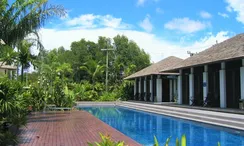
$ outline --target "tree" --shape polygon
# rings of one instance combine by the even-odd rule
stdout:
[[[18,42],[22,40],[26,37],[31,34],[35,34],[36,30],[43,26],[48,19],[51,18],[55,16],[62,16],[66,13],[63,7],[59,5],[48,5],[48,0],[17,0],[10,4],[8,0],[1,0],[0,3],[0,38],[8,45],[12,47],[14,47]]]
[[[18,55],[18,53],[12,48],[6,45],[7,46],[3,46],[1,49],[0,54],[0,63],[1,61],[0,68],[3,64],[7,63],[5,64],[10,65],[15,62]]]
[[[17,47],[19,51],[18,58],[19,63],[20,61],[21,67],[21,82],[23,82],[24,78],[24,69],[26,69],[30,67],[32,63],[33,64],[35,63],[33,63],[36,58],[36,56],[32,55],[30,49],[33,44],[24,40],[25,41],[21,41],[17,46]]]
[[[99,63],[97,63],[93,60],[91,60],[85,63],[84,64],[84,65],[80,67],[80,69],[86,71],[89,77],[89,79],[92,83],[94,85],[98,78],[102,76],[100,75],[103,75],[105,68],[105,66],[103,65],[99,65]]]
[[[68,76],[72,76],[71,75],[73,71],[70,64],[68,63],[65,63],[61,64],[61,65],[57,67],[56,72],[62,77],[62,81],[63,80],[67,79],[64,77]]]

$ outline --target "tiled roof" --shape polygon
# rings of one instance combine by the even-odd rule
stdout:
[[[172,68],[165,68],[160,71],[165,72],[180,69],[189,67],[194,66],[206,64],[210,63],[223,61],[226,60],[230,60],[236,58],[244,58],[244,34],[238,34],[240,35],[236,35],[236,36],[222,42],[223,43],[216,44],[209,48],[186,59],[179,64],[175,66]]]
[[[4,62],[3,65],[1,61],[0,63],[0,69],[7,69],[12,70],[16,70],[18,68],[16,66],[8,65],[7,66]]]
[[[165,68],[170,68],[175,66],[175,65],[180,63],[183,59],[182,59],[172,56],[169,57],[164,59],[143,69],[125,78],[126,79],[131,79],[144,76],[153,75],[168,74],[166,75],[178,74],[176,73],[160,73],[160,70],[163,70]]]

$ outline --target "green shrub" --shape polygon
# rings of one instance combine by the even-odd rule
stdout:
[[[185,135],[183,135],[181,136],[181,140],[180,142],[178,138],[176,138],[176,140],[175,145],[178,146],[186,146],[187,144],[187,140]],[[154,146],[159,146],[159,144],[156,137],[154,135]],[[169,143],[171,139],[171,137],[167,138],[167,139],[165,143],[165,146],[169,146]],[[217,145],[220,146],[220,144],[218,141]]]
[[[94,144],[90,143],[87,144],[90,146],[124,146],[124,142],[115,142],[109,137],[111,136],[107,136],[100,133],[100,136],[102,141],[100,142],[95,142]]]
[[[81,100],[86,101],[94,101],[98,100],[99,97],[97,92],[93,90],[88,90],[90,91],[86,91],[84,95],[84,98]]]
[[[117,93],[117,97],[115,98],[119,99],[120,98],[122,100],[128,100],[132,98],[133,96],[133,85],[131,81],[123,81],[118,87],[117,85],[117,89],[116,87],[113,92]]]
[[[23,89],[23,86],[18,82],[14,80],[10,80],[7,78],[0,78],[0,145],[13,145],[17,144],[17,134],[19,127],[20,127],[26,124],[27,105],[23,99],[25,93]],[[14,127],[11,129],[16,129],[11,131],[10,132],[10,127]]]
[[[117,94],[114,92],[105,92],[99,97],[99,101],[115,101],[117,98]]]

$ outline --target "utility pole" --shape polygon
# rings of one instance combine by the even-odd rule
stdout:
[[[115,49],[101,49],[101,51],[106,51],[106,93],[108,90],[108,51],[112,51]]]

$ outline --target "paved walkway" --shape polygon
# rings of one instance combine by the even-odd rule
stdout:
[[[26,128],[23,128],[20,137],[21,141],[20,146],[87,146],[89,142],[100,141],[100,137],[99,134],[100,132],[104,134],[109,134],[113,140],[118,141],[123,141],[130,146],[139,146],[140,144],[131,139],[98,119],[89,113],[84,111],[72,111],[70,112],[49,112],[45,114],[41,113],[34,114],[30,117]]]

